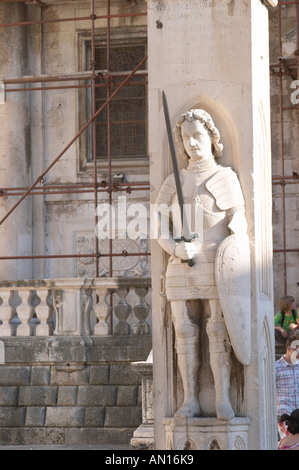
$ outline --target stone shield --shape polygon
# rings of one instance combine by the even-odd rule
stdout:
[[[244,366],[248,366],[251,361],[251,288],[250,265],[250,252],[249,237],[245,234],[239,235],[233,234],[224,239],[218,246],[215,263],[215,273],[220,302],[225,320],[230,340],[235,353],[238,359]]]

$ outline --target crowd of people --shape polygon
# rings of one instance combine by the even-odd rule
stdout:
[[[284,344],[286,348],[285,353],[280,359],[276,361],[276,379],[277,401],[277,411],[279,439],[278,450],[299,450],[299,320],[298,309],[296,306],[294,297],[290,296],[285,296],[280,299],[280,311],[276,314],[274,319],[275,331],[275,339],[277,343]]]

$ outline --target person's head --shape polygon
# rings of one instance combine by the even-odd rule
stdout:
[[[282,297],[281,298],[279,302],[280,312],[288,312],[293,306],[294,308],[295,298],[292,296],[287,295]]]
[[[288,431],[292,434],[294,435],[298,433],[299,433],[299,409],[295,409],[291,414],[292,415],[284,414],[280,417],[281,422],[286,422]]]
[[[220,142],[220,134],[211,117],[207,112],[201,109],[193,109],[180,116],[177,121],[175,131],[175,138],[179,148],[179,152],[182,157],[187,157],[195,160],[202,159],[203,155],[209,158],[219,158],[222,154],[223,146]]]
[[[286,342],[286,352],[285,357],[287,361],[294,364],[298,361],[299,361],[299,331],[289,335]]]

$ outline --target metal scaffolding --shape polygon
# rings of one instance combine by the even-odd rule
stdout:
[[[90,16],[47,19],[36,21],[31,21],[0,24],[0,28],[17,27],[23,27],[53,23],[84,21],[89,22],[89,27],[91,39],[91,51],[90,72],[76,72],[72,74],[13,77],[3,77],[2,81],[5,87],[5,93],[16,92],[28,92],[74,88],[78,89],[82,88],[91,89],[91,101],[92,115],[60,153],[34,182],[30,187],[0,187],[0,197],[20,196],[19,199],[0,221],[0,226],[28,195],[64,194],[93,193],[95,210],[98,205],[98,193],[104,192],[108,194],[110,206],[112,202],[112,193],[117,192],[131,193],[132,191],[149,190],[149,182],[114,182],[112,176],[112,168],[111,141],[110,126],[111,122],[110,113],[110,103],[122,88],[132,83],[132,78],[138,75],[143,77],[143,83],[147,83],[147,70],[141,70],[147,59],[147,55],[129,72],[120,73],[112,71],[110,65],[110,49],[111,45],[110,30],[110,19],[146,16],[146,12],[135,13],[131,12],[111,14],[111,0],[106,0],[106,15],[96,15],[95,0],[90,0]],[[70,184],[48,185],[44,184],[44,177],[66,152],[90,126],[91,130],[93,170],[93,183],[85,184],[74,183]],[[99,261],[101,257],[109,257],[109,276],[113,276],[112,257],[145,256],[150,256],[150,252],[140,253],[129,253],[125,250],[121,253],[114,253],[112,249],[112,240],[110,240],[109,253],[101,253],[98,238],[95,233],[95,246],[94,253],[82,254],[15,256],[0,257],[1,260],[56,258],[76,258],[93,257],[95,261],[95,275],[99,278]],[[108,169],[108,181],[98,181],[96,122],[98,115],[105,109],[107,113]],[[95,56],[96,22],[106,20],[106,53],[107,61],[105,70],[97,70]],[[106,87],[106,100],[99,109],[96,109],[96,87]],[[43,1],[36,2],[43,8],[48,8]],[[31,86],[36,83],[47,84],[42,86]],[[95,230],[99,216],[95,215]],[[63,82],[75,82],[71,85],[62,84]],[[0,0],[9,4],[11,0]],[[14,87],[23,83],[24,87]],[[112,93],[112,85],[115,89]]]
[[[285,104],[284,95],[286,88],[286,80],[289,76],[293,80],[299,79],[299,0],[287,1],[280,0],[278,5],[277,18],[278,23],[277,26],[278,35],[277,39],[278,45],[278,61],[270,64],[271,73],[278,77],[279,97],[279,135],[280,147],[279,151],[280,165],[280,175],[273,175],[272,181],[274,185],[279,185],[281,188],[281,193],[282,207],[281,211],[282,223],[282,247],[274,247],[274,253],[281,253],[283,261],[283,283],[284,295],[286,295],[288,290],[287,267],[287,253],[299,253],[299,246],[292,247],[288,247],[286,224],[286,185],[299,184],[299,175],[295,173],[291,175],[286,174],[286,164],[285,160],[287,156],[285,146],[285,136],[287,128],[289,124],[286,120],[286,113],[294,113],[293,120],[297,118],[299,123],[299,104]],[[289,57],[283,56],[283,39],[282,16],[282,10],[291,6],[295,7],[295,17],[296,49],[293,55]],[[297,138],[297,152],[299,147],[299,132]]]
[[[0,24],[0,28],[21,27],[51,23],[86,21],[89,26],[91,41],[91,59],[89,72],[75,72],[71,74],[59,75],[11,77],[3,77],[5,93],[16,92],[28,92],[74,88],[91,89],[92,115],[73,138],[30,187],[6,187],[0,188],[0,197],[20,196],[19,200],[0,221],[0,226],[28,195],[34,196],[50,194],[85,193],[93,193],[95,209],[98,204],[98,194],[104,192],[108,194],[109,203],[112,204],[112,194],[116,192],[148,191],[150,187],[149,182],[132,183],[118,182],[113,181],[112,170],[110,111],[110,104],[121,89],[131,83],[133,77],[142,76],[145,83],[147,79],[147,71],[141,69],[147,59],[147,55],[140,61],[132,71],[121,74],[112,71],[110,65],[110,49],[111,45],[110,28],[111,19],[146,16],[146,12],[130,12],[111,14],[111,0],[106,0],[106,15],[96,15],[95,0],[90,0],[90,16],[45,19],[25,22]],[[284,103],[284,82],[287,76],[294,80],[299,79],[299,0],[287,1],[279,0],[277,11],[278,25],[278,58],[276,62],[270,64],[271,71],[278,79],[279,94],[280,144],[280,175],[273,175],[273,184],[281,187],[282,211],[282,246],[274,248],[274,253],[281,253],[283,260],[284,291],[287,292],[287,253],[299,253],[299,246],[289,247],[287,241],[286,218],[286,186],[299,183],[299,175],[295,174],[291,175],[286,174],[285,162],[286,152],[285,147],[286,113],[299,114],[299,104],[293,105]],[[87,128],[91,128],[92,153],[93,165],[93,183],[84,184],[78,183],[63,185],[44,185],[44,177],[56,163],[77,140]],[[95,246],[94,253],[90,254],[41,255],[6,257],[0,257],[1,260],[14,259],[63,258],[74,258],[95,257],[95,276],[99,276],[99,261],[101,257],[109,257],[109,275],[112,276],[112,258],[118,256],[150,256],[149,252],[141,253],[113,253],[111,239],[108,253],[101,253],[98,239],[95,234]],[[96,118],[105,109],[107,113],[108,169],[108,181],[98,181],[96,126]],[[282,53],[282,9],[292,6],[295,8],[296,22],[296,34],[297,48],[293,57],[285,58]],[[106,21],[106,53],[107,61],[105,70],[97,70],[95,56],[96,25],[98,21]],[[98,87],[106,87],[106,100],[100,108],[96,110],[96,91]],[[117,79],[117,88],[112,93],[112,83]],[[43,8],[47,8],[45,2],[34,0]],[[0,0],[9,4],[11,0]],[[95,215],[95,227],[98,220]],[[74,82],[71,85],[63,82]]]

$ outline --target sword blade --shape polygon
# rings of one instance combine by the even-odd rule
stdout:
[[[164,91],[162,91],[162,99],[165,119],[167,131],[168,139],[170,150],[173,169],[178,200],[179,205],[180,209],[181,220],[183,229],[184,238],[189,241],[191,238],[191,233],[189,227],[187,216],[184,216],[185,212],[184,205],[184,200],[182,187],[180,174],[178,164],[175,148],[171,126],[167,101]]]
[[[182,222],[183,225],[184,221],[183,218],[184,210],[184,200],[181,181],[178,164],[176,154],[173,138],[170,120],[168,106],[166,96],[163,90],[162,92],[162,99],[165,119],[168,138],[173,169],[175,179],[175,183],[176,187]]]
[[[176,153],[175,148],[171,126],[168,107],[166,96],[163,90],[162,93],[162,99],[165,119],[170,150],[172,162],[176,188],[180,210],[181,219],[183,230],[183,240],[190,241],[192,237],[190,231],[188,222],[187,217],[184,216],[184,200],[182,187],[180,175]],[[188,262],[189,267],[193,267],[195,262],[191,259],[192,260],[182,262]]]

